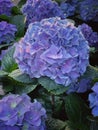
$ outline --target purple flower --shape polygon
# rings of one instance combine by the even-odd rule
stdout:
[[[44,130],[45,127],[44,126],[46,126],[41,124],[45,123],[46,113],[45,109],[44,109],[40,103],[36,101],[32,103],[30,102],[30,98],[25,94],[20,95],[22,96],[11,94],[5,97],[1,100],[0,101],[0,130],[2,127],[2,130],[4,129],[5,130],[8,128],[8,130],[10,130],[10,128],[12,128],[16,130],[21,130],[22,127],[24,127],[24,122],[26,122],[28,126],[35,127],[37,128],[34,130],[39,130],[37,129],[43,126],[43,129]]]
[[[0,123],[0,129],[3,130],[22,130],[17,126],[10,126],[6,125],[1,122]]]
[[[81,80],[70,85],[69,89],[67,90],[67,94],[74,93],[72,92],[81,93],[87,92],[86,91],[91,89],[91,85],[89,84],[91,84],[91,80],[89,79],[83,79],[85,78],[81,79]]]
[[[37,130],[38,129],[39,130],[43,128],[43,130],[44,130],[45,125],[44,124],[44,119],[46,116],[45,115],[46,111],[45,110],[40,103],[35,100],[35,101],[31,106],[29,111],[25,113],[24,118],[24,125],[29,124],[28,127],[30,130],[29,126],[30,128],[31,126],[32,130],[35,128]]]
[[[24,6],[23,4],[22,11],[25,16],[26,16],[27,24],[28,25],[31,23],[36,21],[40,21],[45,18],[53,17],[58,16],[62,18],[65,18],[65,16],[64,16],[62,11],[56,2],[54,2],[51,0],[27,0],[26,4]]]
[[[17,32],[16,26],[8,23],[4,21],[3,21],[1,22],[0,23],[0,44],[3,43],[11,43],[9,42],[14,41],[15,35],[16,30]]]
[[[94,117],[98,116],[98,82],[96,82],[92,88],[93,92],[91,93],[90,93],[88,98],[90,103],[90,108],[92,108],[92,114]]]
[[[81,2],[80,7],[80,14],[81,18],[85,21],[90,21],[90,20],[98,22],[98,0],[83,0],[85,1]]]
[[[37,22],[30,24],[28,29],[25,35],[16,46],[14,57],[16,60],[20,69],[23,73],[27,73],[32,78],[38,78],[42,76],[46,76],[50,78],[56,82],[56,83],[61,84],[66,86],[75,81],[86,71],[86,67],[88,66],[89,62],[89,48],[87,42],[83,36],[82,37],[81,31],[73,25],[74,24],[67,20],[61,20],[60,18],[56,17],[55,18],[51,18],[42,20],[41,22]]]
[[[71,5],[71,4],[66,2],[62,2],[60,5],[61,10],[65,13],[63,14],[66,14],[66,17],[73,16],[75,13],[75,6]]]
[[[83,24],[78,26],[81,31],[83,34],[85,38],[88,42],[89,45],[91,46],[95,46],[96,47],[97,46],[98,48],[98,33],[97,32],[93,32],[92,28],[86,24],[85,23]]]
[[[5,15],[10,16],[11,14],[11,10],[14,5],[11,0],[0,0],[0,15]]]

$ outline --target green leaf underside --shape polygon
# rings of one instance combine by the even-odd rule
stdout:
[[[34,83],[36,79],[31,79],[29,76],[29,75],[22,73],[18,68],[16,71],[15,69],[12,73],[11,72],[8,76],[19,82],[28,84],[33,83]]]
[[[0,77],[3,77],[8,75],[8,73],[2,70],[0,70]]]
[[[20,86],[16,87],[16,91],[15,92],[19,94],[25,93],[29,93],[33,91],[37,86],[39,84],[34,84],[36,85],[32,85]]]

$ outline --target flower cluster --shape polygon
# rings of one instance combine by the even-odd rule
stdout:
[[[55,2],[51,0],[27,0],[26,4],[24,6],[23,4],[22,11],[25,16],[26,16],[27,24],[27,25],[31,23],[36,21],[40,21],[45,18],[53,17],[58,16],[62,18],[64,18],[63,12],[62,11],[56,2]]]
[[[98,82],[96,82],[92,88],[93,92],[89,94],[90,108],[92,108],[92,113],[94,117],[98,116]]]
[[[71,16],[75,14],[75,13],[80,15],[78,16],[81,17],[82,20],[85,21],[93,21],[98,22],[98,0],[67,0],[61,4],[62,6],[63,12],[64,10],[67,14],[67,16]]]
[[[90,20],[94,21],[98,21],[98,0],[83,0],[85,1],[81,2],[80,7],[80,14],[81,18],[85,21],[90,21]]]
[[[79,93],[83,93],[91,89],[91,79],[87,78],[89,79],[82,78],[84,79],[82,79],[79,81],[70,85],[69,89],[67,90],[67,94],[73,93],[74,92]]]
[[[75,12],[75,6],[71,5],[71,4],[66,2],[62,2],[60,5],[61,8],[64,14],[65,12],[66,16],[66,17],[73,16]]]
[[[86,24],[85,23],[81,25],[79,25],[79,28],[88,42],[89,45],[91,46],[95,46],[96,47],[97,46],[98,48],[98,33],[97,32],[93,32],[92,28]]]
[[[11,0],[0,0],[0,15],[5,15],[10,16],[11,14],[11,10],[14,5]]]
[[[15,33],[17,30],[16,26],[12,24],[10,24],[4,21],[3,21],[1,22],[0,23],[0,44],[3,43],[9,43],[14,40],[15,36]]]
[[[40,22],[31,23],[23,39],[22,38],[18,44],[16,44],[16,48],[14,56],[15,59],[18,64],[21,71],[30,75],[31,78],[35,78],[34,77],[38,78],[42,76],[46,76],[50,78],[56,82],[56,83],[61,84],[65,86],[69,85],[70,83],[74,81],[86,71],[86,67],[88,66],[89,62],[88,57],[89,59],[89,48],[87,42],[79,29],[74,26],[69,20],[65,19],[66,20],[62,20],[58,17],[53,18],[45,19]]]
[[[0,101],[0,130],[19,130],[23,129],[30,130],[45,130],[45,124],[46,112],[45,110],[39,102],[35,100],[32,104],[30,101],[30,99],[26,94],[18,95],[11,94],[5,97],[1,100]]]

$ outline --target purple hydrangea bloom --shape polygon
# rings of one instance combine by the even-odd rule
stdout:
[[[66,86],[75,81],[86,71],[86,67],[88,66],[89,62],[89,48],[87,42],[79,29],[75,27],[73,23],[71,23],[68,19],[62,20],[58,17],[53,18],[45,19],[40,22],[31,23],[25,35],[16,46],[14,57],[19,66],[20,70],[24,73],[28,73],[31,78],[38,78],[42,76],[46,76],[50,78],[56,82],[57,83]]]
[[[88,42],[89,45],[91,46],[95,46],[96,47],[97,46],[98,48],[98,33],[97,32],[93,32],[92,28],[86,24],[84,23],[81,25],[79,25],[79,28],[83,34],[85,38]]]
[[[51,0],[27,0],[26,4],[24,5],[23,5],[22,10],[23,14],[26,16],[27,24],[27,25],[31,23],[36,21],[40,21],[45,18],[53,17],[58,16],[62,18],[66,18],[65,17],[62,11],[56,2],[55,2]]]
[[[37,130],[44,130],[45,129],[45,125],[44,118],[47,116],[45,114],[46,112],[44,108],[42,108],[42,105],[38,102],[35,100],[35,101],[31,106],[29,111],[25,113],[24,118],[24,126],[27,125],[28,129],[29,130],[33,129],[32,130],[34,129]],[[32,116],[33,114],[33,118]]]
[[[83,79],[85,78],[81,79],[81,80],[70,85],[70,86],[66,93],[69,94],[74,92],[78,93],[82,93],[86,92],[86,91],[91,89],[91,80],[89,79]]]
[[[10,0],[0,0],[0,15],[5,15],[10,16],[11,14],[11,10],[14,5],[12,1]]]
[[[35,127],[35,130],[41,130],[39,129],[43,127],[43,130],[45,130],[45,125],[41,125],[45,122],[46,115],[46,111],[45,110],[40,103],[35,100],[32,104],[30,100],[30,98],[25,94],[20,95],[22,96],[11,94],[5,97],[1,100],[0,101],[0,129],[4,130],[9,129],[7,130],[11,130],[12,127],[13,129],[14,130],[21,130],[24,126],[25,122],[24,124],[25,121],[29,127],[32,126],[30,127]]]
[[[22,130],[17,126],[10,126],[6,125],[1,122],[0,123],[0,129],[3,130]]]
[[[98,116],[98,82],[96,82],[92,88],[93,92],[89,94],[89,98],[88,98],[90,102],[90,108],[92,108],[92,114],[94,117]]]
[[[81,2],[80,7],[80,14],[81,18],[85,21],[91,21],[89,20],[96,21],[98,22],[98,0],[83,0],[85,1]]]
[[[0,22],[0,44],[3,43],[11,43],[9,42],[14,41],[15,35],[16,30],[17,32],[16,26],[12,24],[10,24],[4,21]]]
[[[64,2],[66,2],[70,4],[75,7],[76,10],[79,9],[81,2],[85,1],[83,0],[67,0]]]
[[[64,13],[66,14],[66,17],[73,16],[75,13],[75,6],[71,5],[71,4],[66,2],[62,2],[60,5],[61,9],[63,12]]]

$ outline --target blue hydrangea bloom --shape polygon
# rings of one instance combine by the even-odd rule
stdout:
[[[54,18],[45,19],[40,22],[31,23],[29,26],[24,38],[22,38],[16,46],[14,57],[20,69],[23,73],[27,73],[32,78],[38,78],[42,76],[46,76],[50,78],[56,82],[57,83],[66,86],[75,81],[86,71],[86,67],[88,66],[89,62],[89,47],[87,42],[79,29],[75,27],[73,23],[71,23],[68,19],[62,20],[58,17],[54,17]]]
[[[11,10],[14,5],[11,0],[0,0],[0,15],[5,15],[10,16],[11,14]]]
[[[25,127],[25,121],[29,127],[33,127],[36,129],[34,130],[38,130],[43,127],[43,130],[45,130],[45,123],[43,126],[43,124],[45,121],[46,116],[46,112],[45,110],[40,103],[35,100],[32,104],[30,100],[30,98],[25,94],[20,95],[22,96],[18,95],[11,94],[7,96],[0,100],[0,129],[4,130],[8,129],[6,130],[12,130],[10,129],[16,130],[20,130]]]
[[[27,23],[27,25],[31,23],[36,21],[40,21],[45,18],[53,17],[58,16],[62,18],[63,18],[65,17],[62,11],[56,2],[55,2],[51,0],[27,0],[26,4],[24,6],[23,4],[22,11],[23,13],[26,17]]]
[[[92,114],[94,117],[98,116],[98,82],[96,82],[92,88],[93,92],[89,94],[89,97],[88,98],[90,102],[90,108],[92,108]]]
[[[98,0],[83,0],[85,1],[81,2],[80,7],[80,14],[81,18],[85,21],[91,21],[89,20],[96,21],[98,22]]]
[[[75,13],[75,6],[71,5],[71,4],[66,2],[62,2],[60,5],[60,7],[64,14],[66,14],[66,17],[73,16]]]
[[[76,10],[75,11],[78,9],[79,9],[81,2],[85,1],[83,0],[66,0],[65,2],[69,3],[70,4],[75,7]]]
[[[16,26],[12,24],[10,24],[4,21],[0,22],[0,44],[3,43],[11,43],[9,42],[14,41],[15,35],[15,34],[17,30]]]
[[[72,4],[77,6],[80,2],[85,1],[83,0],[65,0],[68,2]]]
[[[91,89],[91,80],[90,79],[86,79],[85,78],[81,79],[81,80],[70,85],[70,86],[66,93],[69,94],[74,92],[78,93],[82,93],[86,92],[86,91]]]
[[[96,47],[97,46],[98,48],[98,33],[97,32],[93,32],[92,28],[86,24],[84,23],[78,26],[81,31],[88,42],[89,45],[91,46],[95,46]]]

